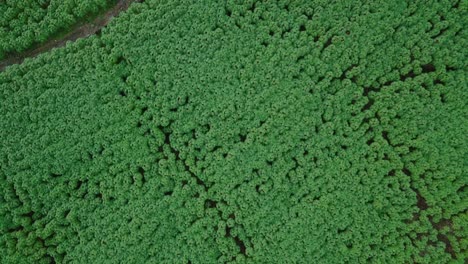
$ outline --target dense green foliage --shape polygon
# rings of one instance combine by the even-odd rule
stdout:
[[[0,3],[0,59],[8,53],[15,52],[21,52],[31,47],[35,44],[45,42],[52,36],[68,28],[86,17],[96,13],[115,1],[113,0],[15,0],[2,0]]]
[[[147,1],[133,5],[100,33],[7,69],[0,76],[0,258],[2,263],[358,263],[465,263],[466,251],[468,141],[467,32],[467,1],[283,1]]]

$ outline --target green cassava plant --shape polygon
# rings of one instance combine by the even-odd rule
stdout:
[[[168,1],[149,0],[134,4],[98,35],[82,39],[0,72],[0,258],[2,263],[465,263],[466,258],[468,117],[467,58],[467,1]]]

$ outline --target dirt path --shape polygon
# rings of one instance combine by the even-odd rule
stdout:
[[[26,51],[9,55],[7,57],[0,61],[0,71],[3,71],[7,67],[14,64],[20,64],[27,58],[33,58],[40,54],[65,45],[69,41],[74,41],[80,38],[83,38],[94,34],[104,27],[116,16],[121,12],[127,10],[131,3],[136,2],[143,2],[140,0],[118,0],[114,6],[103,14],[96,17],[93,21],[86,23],[79,23],[65,35],[58,39],[52,39],[41,44],[37,47]]]

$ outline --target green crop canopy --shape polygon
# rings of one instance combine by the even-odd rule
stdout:
[[[45,51],[0,71],[0,263],[309,263],[428,263],[467,263],[468,192],[468,0],[389,1],[327,0],[290,1],[136,0],[96,33]],[[0,0],[0,54],[11,57],[56,39],[102,15],[119,1]]]

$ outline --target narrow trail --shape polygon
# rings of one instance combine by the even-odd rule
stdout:
[[[69,41],[76,41],[77,39],[86,37],[94,34],[107,25],[112,19],[120,13],[128,9],[129,6],[134,2],[143,2],[140,0],[118,0],[117,3],[103,14],[96,17],[93,21],[85,23],[79,23],[64,36],[58,39],[52,39],[47,41],[32,49],[23,52],[7,55],[4,59],[0,61],[0,72],[10,65],[22,63],[26,58],[34,58],[40,54],[65,45]]]

